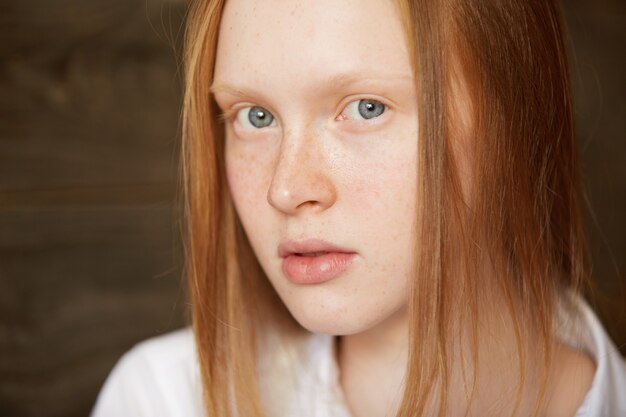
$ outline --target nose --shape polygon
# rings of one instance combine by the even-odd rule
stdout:
[[[331,174],[328,162],[329,158],[328,152],[324,150],[319,140],[315,137],[289,132],[283,138],[269,189],[268,188],[267,201],[276,209],[286,214],[293,215],[310,210],[320,212],[326,210],[334,204],[337,198],[337,192]]]

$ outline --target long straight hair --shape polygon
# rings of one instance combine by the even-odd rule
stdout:
[[[587,280],[586,255],[579,203],[579,186],[571,100],[562,21],[557,0],[397,0],[409,46],[418,93],[419,143],[418,150],[419,206],[416,211],[418,226],[415,250],[415,277],[408,305],[411,311],[409,353],[404,396],[397,416],[420,416],[434,409],[439,416],[445,416],[452,355],[450,344],[460,316],[472,339],[471,360],[478,362],[479,329],[477,325],[481,308],[494,294],[502,298],[512,322],[517,345],[519,383],[511,414],[516,415],[524,395],[525,370],[531,365],[524,350],[525,338],[532,334],[541,342],[541,387],[533,398],[538,415],[546,394],[553,339],[552,323],[556,299],[565,291],[576,290]],[[182,159],[186,226],[184,236],[194,332],[200,365],[207,416],[264,416],[257,375],[257,331],[260,317],[278,300],[252,253],[233,207],[225,181],[224,156],[224,133],[216,104],[210,94],[221,15],[226,0],[193,1],[188,17],[185,54],[186,85],[184,98]],[[470,191],[466,192],[457,164],[455,145],[462,135],[471,146]],[[455,87],[462,79],[470,110],[470,128],[464,135],[459,133]],[[493,280],[477,279],[486,261],[493,272]],[[279,308],[272,317],[288,316],[287,310]],[[476,384],[476,372],[468,381],[470,388]]]

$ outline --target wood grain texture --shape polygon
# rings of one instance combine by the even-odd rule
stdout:
[[[0,416],[86,416],[104,379],[123,352],[142,339],[179,327],[185,323],[186,299],[181,283],[181,261],[176,206],[177,160],[180,81],[174,48],[181,43],[176,38],[184,12],[182,2],[122,0],[101,1],[88,0],[26,1],[5,1],[0,8],[0,211]]]
[[[587,222],[593,258],[593,277],[595,289],[588,297],[621,351],[626,354],[626,79],[624,75],[626,71],[626,2],[615,0],[592,2],[577,0],[564,1],[572,48],[572,82],[576,104],[577,132],[587,196],[588,210]]]
[[[186,297],[179,288],[180,258],[174,250],[173,214],[170,207],[133,207],[78,209],[26,209],[0,211],[0,222],[3,232],[0,238],[0,301],[2,340],[0,347],[4,360],[0,363],[2,408],[0,415],[41,415],[52,416],[85,415],[90,407],[103,379],[119,356],[139,339],[155,335],[180,325]]]
[[[123,352],[139,341],[185,324],[186,297],[181,285],[181,256],[176,203],[178,137],[181,89],[176,55],[185,6],[183,1],[148,0],[4,0],[0,8],[0,417],[86,416],[106,375]],[[564,2],[575,58],[574,85],[576,94],[578,131],[589,198],[596,220],[589,219],[597,285],[596,306],[617,343],[626,351],[626,294],[623,271],[626,267],[626,107],[626,54],[626,4],[620,0],[597,1],[569,0]]]

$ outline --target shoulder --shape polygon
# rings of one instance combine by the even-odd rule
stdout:
[[[201,416],[201,387],[193,333],[188,327],[162,336],[156,337],[140,343],[122,356],[105,382],[92,413],[92,417],[157,416]]]
[[[574,416],[583,403],[585,398],[590,390],[596,373],[596,366],[594,360],[587,354],[581,351],[568,346],[562,343],[557,343],[554,352],[552,367],[552,377],[553,385],[548,404],[547,416],[557,416],[570,417]]]
[[[586,393],[582,393],[584,400],[575,415],[577,417],[597,417],[626,415],[626,363],[609,337],[595,314],[583,299],[581,298],[574,301],[573,309],[568,310],[566,315],[562,314],[559,323],[561,327],[561,339],[570,349],[565,349],[562,357],[567,363],[566,380],[574,381],[584,379],[585,389]]]

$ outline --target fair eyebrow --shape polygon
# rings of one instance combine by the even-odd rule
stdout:
[[[234,86],[226,83],[218,83],[214,82],[210,87],[209,90],[212,94],[216,94],[222,92],[226,92],[234,95],[241,96],[246,96],[245,91],[240,88]]]
[[[367,81],[378,81],[382,80],[387,81],[412,81],[413,78],[412,74],[387,74],[360,72],[354,73],[339,73],[327,78],[323,84],[327,86],[328,89],[335,90],[350,84]],[[253,95],[248,92],[246,88],[238,87],[228,83],[218,82],[214,81],[209,90],[213,95],[222,92],[226,92],[236,96],[248,96]]]

